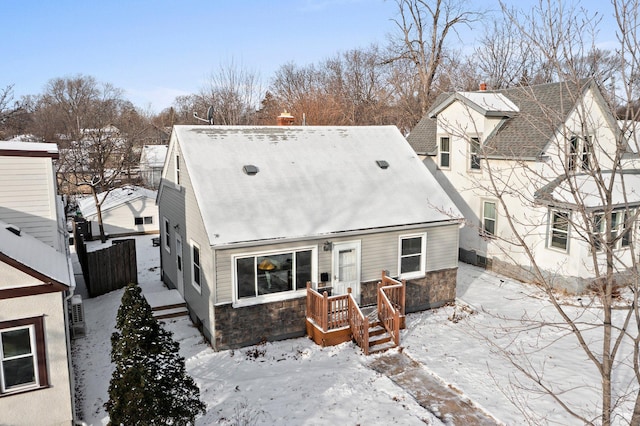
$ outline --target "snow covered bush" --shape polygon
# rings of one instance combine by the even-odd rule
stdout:
[[[109,385],[109,401],[104,405],[110,417],[110,425],[186,425],[193,424],[196,416],[205,412],[205,406],[200,400],[199,390],[192,378],[186,374],[184,358],[179,355],[179,344],[172,339],[171,333],[163,329],[152,315],[152,310],[136,284],[129,284],[125,289],[117,316],[116,327],[119,331],[112,334],[111,341],[112,345],[111,360],[116,366]]]

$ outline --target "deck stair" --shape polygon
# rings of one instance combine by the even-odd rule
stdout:
[[[313,289],[310,282],[307,283],[307,313],[306,325],[307,335],[317,343],[323,346],[329,346],[352,340],[356,342],[362,349],[365,355],[382,352],[399,345],[400,337],[400,329],[405,328],[405,300],[406,282],[394,280],[383,271],[381,280],[378,284],[376,305],[359,307],[349,288],[346,295],[329,296],[327,292],[319,293]]]

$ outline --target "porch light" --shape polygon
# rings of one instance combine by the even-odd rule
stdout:
[[[326,251],[331,251],[332,249],[332,242],[328,241],[326,241],[323,246],[323,250]]]

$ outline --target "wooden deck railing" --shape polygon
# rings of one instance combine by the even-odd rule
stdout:
[[[349,290],[349,323],[353,338],[356,342],[363,350],[365,355],[369,355],[369,322],[368,317],[364,316],[351,292]]]
[[[325,332],[336,329],[349,326],[349,295],[328,296],[326,291],[321,294],[311,287],[311,283],[307,283],[307,317],[309,318]]]
[[[349,288],[347,295],[329,296],[326,291],[321,294],[312,288],[310,281],[307,285],[307,318],[311,321],[325,333],[345,327],[349,327],[352,337],[363,350],[365,355],[369,355],[369,319],[362,312]],[[377,311],[378,319],[393,339],[395,345],[399,345],[401,319],[405,313],[405,306],[406,284],[405,280],[398,281],[387,276],[384,270],[381,281],[378,285],[377,294]]]

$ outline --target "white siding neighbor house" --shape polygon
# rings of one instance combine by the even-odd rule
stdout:
[[[51,144],[16,142],[0,142],[0,423],[14,425],[31,425],[38,424],[69,425],[74,421],[72,372],[70,365],[68,305],[75,283],[67,246],[67,237],[61,203],[56,199],[56,184],[52,162],[58,155],[56,146]]]
[[[144,145],[141,154],[139,171],[140,169],[140,176],[145,187],[156,190],[159,186],[168,147],[167,145]]]
[[[191,316],[216,350],[253,344],[265,339],[272,340],[305,335],[306,284],[331,289],[333,294],[345,294],[349,287],[362,306],[375,302],[376,286],[384,269],[392,276],[407,279],[406,308],[408,312],[439,306],[455,299],[460,213],[396,128],[391,126],[346,127],[294,126],[174,126],[158,196],[161,225],[161,260],[163,281],[169,286],[177,288],[188,304]]]
[[[103,200],[101,208],[102,217],[105,233],[111,237],[159,232],[158,209],[155,203],[157,192],[141,187],[128,185],[110,191],[97,194],[98,200]],[[95,201],[91,195],[78,201],[78,207],[84,219],[91,223],[91,236],[96,237],[100,236]]]
[[[572,83],[564,82],[491,91],[444,93],[407,138],[414,150],[425,157],[425,163],[447,191],[465,217],[468,225],[460,232],[460,259],[485,266],[525,281],[534,280],[534,266],[517,241],[514,228],[532,252],[535,261],[545,277],[553,277],[554,285],[573,292],[581,292],[594,283],[598,267],[591,261],[593,252],[589,237],[603,232],[605,225],[592,226],[604,213],[607,205],[615,207],[611,217],[613,232],[620,233],[615,255],[621,260],[618,272],[624,272],[623,263],[630,260],[629,245],[635,243],[637,208],[640,204],[638,171],[633,169],[638,157],[620,131],[619,124],[610,112],[597,85],[591,79]],[[613,195],[621,200],[626,190],[628,210],[624,211],[624,203],[606,203],[598,195],[595,180],[608,181],[611,169],[616,169],[615,180],[626,182],[626,189],[614,188]],[[620,164],[629,169],[622,174]],[[579,207],[586,206],[584,216]],[[595,255],[602,260],[602,252]]]

